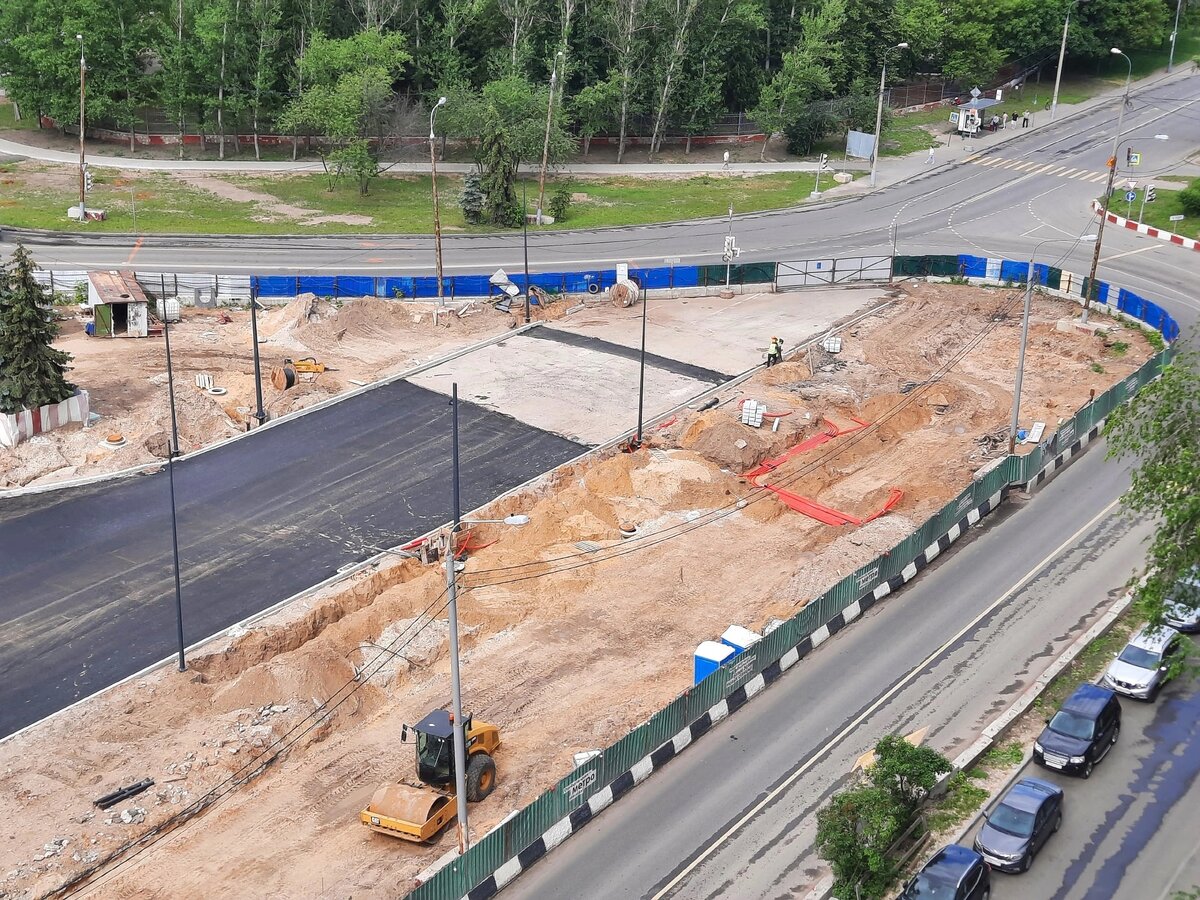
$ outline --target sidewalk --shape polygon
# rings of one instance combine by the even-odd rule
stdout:
[[[966,156],[986,150],[1022,135],[1026,135],[1049,124],[1049,111],[1040,110],[1033,114],[1030,129],[1012,128],[994,134],[990,133],[965,142],[955,134],[947,135],[949,143],[935,148],[935,164],[928,165],[926,150],[901,157],[884,157],[879,160],[876,186],[885,187],[961,162]],[[787,172],[815,172],[818,165],[813,159],[780,162],[742,162],[725,165],[719,162],[687,164],[641,164],[575,163],[560,167],[558,171],[583,177],[591,175],[718,174],[751,175]],[[234,161],[143,159],[89,154],[87,160],[92,166],[139,171],[247,173],[309,173],[323,170],[320,161]],[[9,156],[67,165],[78,164],[77,153],[35,147],[0,138],[0,157]],[[1056,121],[1061,121],[1076,113],[1109,103],[1124,89],[1116,87],[1078,104],[1060,104]],[[425,163],[396,163],[388,166],[388,171],[399,174],[424,174],[430,170]],[[440,163],[439,171],[464,175],[475,168],[471,163]],[[837,189],[837,196],[868,192],[865,181],[861,179]],[[1134,82],[1132,89],[1163,79],[1162,72]],[[537,173],[537,165],[525,165],[520,169],[526,173]],[[1186,77],[1192,73],[1181,68],[1171,78]],[[851,171],[862,171],[866,162],[845,167]]]

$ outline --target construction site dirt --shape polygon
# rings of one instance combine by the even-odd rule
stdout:
[[[650,428],[640,450],[599,452],[479,511],[483,520],[523,513],[527,526],[473,525],[460,599],[465,708],[501,728],[497,790],[470,812],[475,839],[572,770],[572,753],[609,746],[690,685],[695,646],[735,623],[757,630],[791,615],[831,584],[897,543],[963,488],[977,471],[1005,452],[1020,325],[1020,290],[904,282],[890,303],[841,332],[841,350],[799,353],[718,395],[717,407],[685,410]],[[362,828],[357,815],[381,781],[413,776],[413,747],[399,743],[400,727],[450,702],[444,569],[405,558],[364,573],[195,651],[185,674],[167,668],[128,682],[0,744],[0,813],[10,824],[11,836],[0,847],[0,897],[38,897],[90,871],[94,896],[396,896],[454,843],[452,828],[430,847],[401,842]],[[1055,322],[1079,312],[1072,303],[1039,296],[1034,303],[1021,410],[1022,427],[1055,423],[1137,368],[1154,351],[1138,329],[1116,324],[1096,335],[1059,331]],[[861,526],[833,527],[795,511],[743,475],[833,425],[851,427],[856,419],[870,424],[788,458],[759,480],[861,519],[877,512],[895,489],[903,495],[890,511]],[[146,778],[157,780],[149,790],[102,813],[92,800]],[[766,404],[762,427],[741,424],[743,401]],[[120,849],[169,822],[151,843]]]
[[[309,406],[365,383],[377,380],[517,326],[516,317],[476,305],[465,317],[456,315],[461,303],[436,317],[433,305],[370,298],[337,302],[306,295],[284,306],[261,310],[258,325],[265,414],[272,419]],[[44,484],[118,470],[166,458],[171,427],[164,337],[138,339],[88,337],[84,317],[73,308],[60,308],[61,334],[55,345],[73,355],[70,380],[89,392],[91,410],[100,416],[89,429],[75,426],[36,436],[0,453],[0,488]],[[248,308],[182,309],[183,319],[170,327],[180,450],[184,454],[243,432],[256,411],[251,330]],[[328,368],[323,373],[301,374],[294,386],[283,391],[271,385],[271,371],[285,360],[313,357]],[[566,303],[535,310],[538,319],[559,317]],[[218,394],[197,386],[195,376],[211,376]],[[114,433],[125,439],[119,449],[108,446],[105,440]]]

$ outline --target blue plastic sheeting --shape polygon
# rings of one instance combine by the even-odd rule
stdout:
[[[1110,286],[1107,282],[1097,281],[1096,302],[1101,304],[1108,305],[1110,301]]]
[[[373,296],[375,291],[375,279],[371,276],[336,276],[336,292],[340,296]]]
[[[331,276],[301,276],[298,280],[298,293],[312,293],[320,297],[333,296],[334,292],[335,278]]]
[[[1000,270],[1000,280],[1004,282],[1015,282],[1023,284],[1026,280],[1028,273],[1028,263],[1022,261],[1002,260]]]
[[[1140,320],[1144,319],[1143,304],[1142,298],[1135,294],[1124,289],[1119,289],[1117,297],[1117,308],[1122,311]]]
[[[484,275],[463,275],[452,278],[453,286],[453,292],[456,297],[485,297],[490,295],[493,289],[488,276]]]
[[[391,298],[411,298],[413,295],[413,277],[395,276],[379,280],[383,283],[383,289],[379,295]]]
[[[958,255],[960,273],[965,277],[986,277],[987,271],[987,259],[983,257],[979,257],[970,255]]]
[[[1045,264],[1035,263],[1034,268],[1034,279],[1035,283],[1043,286],[1048,285],[1050,269],[1051,267]]]
[[[252,285],[257,291],[258,297],[291,297],[296,296],[297,278],[288,276],[253,276]]]

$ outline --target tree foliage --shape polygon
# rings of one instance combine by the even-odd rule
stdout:
[[[0,413],[11,413],[58,403],[72,396],[75,387],[65,379],[71,355],[53,347],[52,343],[59,330],[54,320],[48,292],[34,278],[34,262],[23,246],[18,244],[7,266],[0,267]]]
[[[820,854],[830,865],[835,877],[834,892],[837,897],[881,897],[898,872],[889,852],[912,820],[922,802],[942,774],[949,772],[952,767],[946,758],[932,749],[912,745],[899,735],[886,735],[875,745],[875,761],[858,783],[834,795],[829,804],[818,811],[816,844]]]
[[[1107,420],[1104,431],[1110,459],[1137,459],[1129,487],[1122,499],[1127,510],[1150,518],[1157,527],[1147,549],[1145,582],[1136,588],[1136,596],[1153,622],[1161,622],[1164,604],[1182,576],[1200,567],[1200,352],[1183,346],[1159,379],[1144,386],[1128,404],[1116,408]],[[1200,596],[1189,595],[1179,597],[1193,606],[1200,605]]]
[[[147,107],[158,107],[180,126],[218,136],[272,129],[330,133],[336,148],[357,139],[386,137],[395,97],[412,106],[446,93],[449,85],[480,97],[491,83],[547,85],[557,52],[563,52],[560,109],[572,111],[584,140],[604,129],[625,138],[632,134],[662,140],[669,130],[699,134],[723,112],[748,112],[765,129],[781,133],[811,101],[874,91],[884,51],[905,40],[910,50],[888,56],[888,71],[898,81],[916,73],[940,73],[968,86],[988,86],[1004,61],[1053,55],[1069,0],[666,0],[148,0],[5,0],[0,5],[0,67],[7,91],[32,115],[43,113],[68,126],[78,120],[79,47],[74,34],[83,34],[88,65],[88,118],[135,132]],[[1090,68],[1111,61],[1109,46],[1132,50],[1162,47],[1170,34],[1175,0],[1093,0],[1073,6],[1069,64]],[[545,115],[518,121],[535,131]]]

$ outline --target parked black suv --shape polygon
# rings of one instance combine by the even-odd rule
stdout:
[[[1034,760],[1044,767],[1069,774],[1078,774],[1086,778],[1092,773],[1095,764],[1101,760],[1118,740],[1121,718],[1121,708],[1114,691],[1086,682],[1079,686],[1047,724],[1034,745]]]

